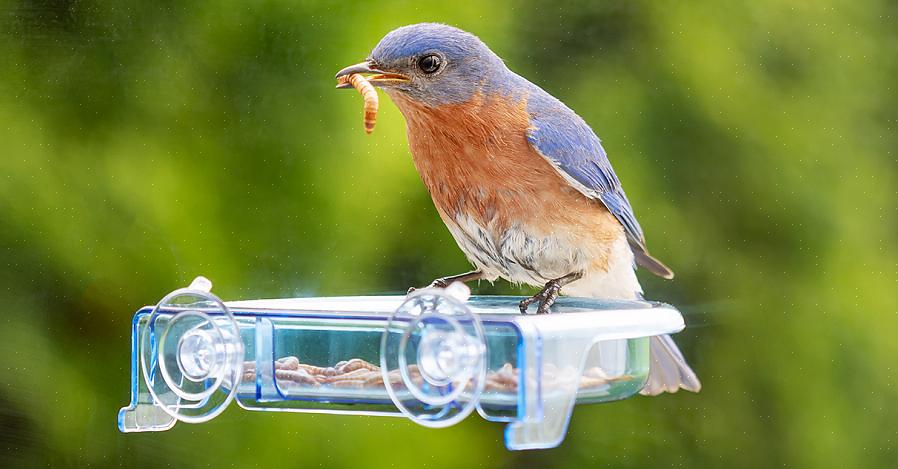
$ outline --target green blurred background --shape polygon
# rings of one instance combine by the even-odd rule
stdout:
[[[898,4],[892,1],[744,2],[552,1],[474,3],[253,1],[0,1],[0,303],[0,466],[114,466],[415,467],[560,466],[893,467],[898,459],[898,89]],[[398,292],[468,266],[435,212],[408,156],[402,117],[384,95],[377,131],[369,137],[362,131],[361,100],[356,93],[333,91],[335,70],[364,58],[385,32],[419,21],[442,21],[476,33],[516,70],[558,97],[583,116],[601,136],[647,234],[652,251],[679,274],[671,283],[640,273],[648,296],[680,306],[691,328],[676,337],[704,383],[704,391],[577,408],[564,445],[554,450],[511,454],[502,445],[503,426],[472,417],[450,429],[430,430],[401,419],[245,412],[235,407],[203,426],[180,424],[167,433],[120,434],[115,412],[129,400],[129,325],[133,312],[201,274],[211,278],[223,299]],[[481,293],[527,292],[501,282],[479,287]]]

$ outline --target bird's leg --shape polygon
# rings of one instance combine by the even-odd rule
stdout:
[[[439,278],[432,281],[426,288],[444,288],[456,281],[464,283],[475,280],[479,280],[483,277],[483,273],[479,269],[461,274]],[[408,291],[410,294],[418,288],[412,287]]]
[[[557,279],[550,280],[540,292],[533,296],[522,300],[519,305],[521,313],[526,314],[529,305],[539,300],[537,314],[544,314],[548,313],[550,308],[555,302],[559,294],[562,287],[581,278],[583,274],[578,272],[566,275]]]

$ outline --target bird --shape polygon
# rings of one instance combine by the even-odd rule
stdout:
[[[641,226],[598,137],[580,116],[546,91],[509,69],[503,60],[474,34],[441,23],[421,23],[399,27],[383,37],[364,61],[339,70],[336,78],[360,73],[389,96],[405,119],[409,149],[415,166],[434,203],[437,212],[461,250],[474,267],[473,271],[436,279],[429,285],[442,288],[454,282],[503,279],[540,288],[538,293],[519,302],[522,314],[535,302],[537,315],[548,313],[563,289],[565,294],[594,298],[637,300],[644,294],[635,272],[637,265],[662,278],[673,279],[673,271],[649,253]],[[650,338],[650,371],[641,394],[652,395],[684,389],[698,393],[702,385],[669,335]]]

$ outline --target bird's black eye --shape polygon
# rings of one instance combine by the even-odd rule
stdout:
[[[418,61],[418,66],[423,73],[427,74],[431,74],[437,71],[440,67],[442,63],[441,58],[437,55],[432,54],[421,57]]]

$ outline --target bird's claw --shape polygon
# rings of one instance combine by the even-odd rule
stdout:
[[[526,314],[529,306],[533,303],[539,301],[539,302],[536,314],[546,314],[550,312],[550,309],[557,299],[561,288],[559,282],[552,280],[546,284],[544,288],[540,292],[533,296],[522,300],[519,304],[520,310],[522,314]]]
[[[440,278],[441,279],[436,279],[430,283],[427,287],[421,287],[424,288],[444,288],[448,287],[448,283],[447,283],[446,279]],[[407,294],[410,294],[419,289],[415,287],[409,287]]]

